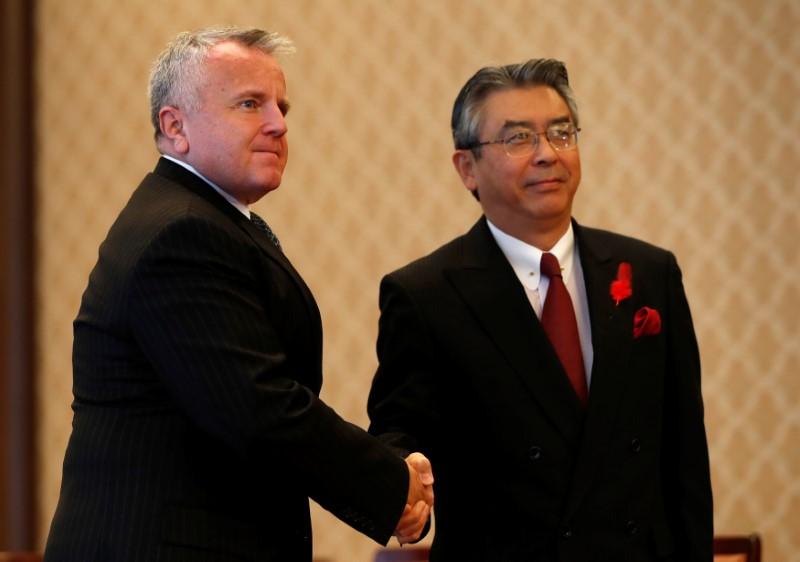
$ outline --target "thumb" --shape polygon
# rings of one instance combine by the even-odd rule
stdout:
[[[434,482],[434,478],[431,463],[421,452],[414,452],[406,457],[406,461],[413,466],[417,472],[421,482],[424,486],[431,486]]]

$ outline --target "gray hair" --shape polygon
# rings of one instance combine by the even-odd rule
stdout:
[[[254,28],[225,27],[223,28],[207,28],[192,32],[183,32],[177,35],[158,56],[151,69],[148,92],[150,103],[151,122],[155,130],[156,141],[161,134],[159,119],[160,108],[166,106],[193,108],[198,103],[197,88],[200,79],[203,75],[203,63],[210,50],[219,43],[230,41],[273,55],[292,53],[294,49],[291,40],[276,33]]]
[[[483,103],[489,95],[495,91],[538,86],[548,86],[554,89],[564,100],[570,111],[574,124],[578,127],[578,115],[576,102],[568,81],[568,74],[563,62],[552,59],[531,59],[523,63],[485,67],[481,69],[470,78],[462,88],[455,101],[452,114],[451,123],[453,138],[456,150],[472,148],[476,158],[480,158],[480,147],[474,147],[475,143],[480,142],[478,136],[482,122]]]

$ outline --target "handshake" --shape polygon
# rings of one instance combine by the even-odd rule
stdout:
[[[422,453],[416,452],[411,454],[405,459],[409,472],[409,483],[408,498],[403,512],[394,533],[398,541],[402,545],[419,539],[428,521],[434,501],[433,485],[434,479],[430,462]]]

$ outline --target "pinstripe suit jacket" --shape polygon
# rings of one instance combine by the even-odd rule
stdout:
[[[588,408],[583,410],[513,270],[482,219],[469,232],[430,254],[386,276],[381,287],[381,315],[378,348],[380,363],[369,400],[371,431],[402,451],[419,450],[429,455],[436,478],[436,528],[431,561],[488,562],[603,562],[711,562],[712,520],[710,479],[701,394],[699,355],[679,269],[672,253],[633,239],[574,224],[589,305],[594,360]],[[661,332],[635,338],[633,316],[643,305],[658,310],[662,320]],[[609,290],[621,262],[628,262],[633,270],[632,295],[615,305]],[[490,519],[476,528],[473,508],[477,505]]]
[[[73,428],[65,459],[61,493],[45,552],[47,562],[200,561],[252,560],[286,562],[311,560],[308,496],[355,528],[382,543],[387,542],[405,504],[408,480],[406,464],[371,436],[343,420],[317,398],[321,383],[321,322],[313,296],[286,258],[243,216],[196,175],[162,158],[134,193],[101,246],[74,325],[73,373],[74,377]]]

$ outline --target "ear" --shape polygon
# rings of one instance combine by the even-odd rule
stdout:
[[[475,157],[471,150],[456,150],[452,157],[453,164],[465,187],[474,194],[477,192],[478,185],[475,175],[475,165],[476,167]]]
[[[172,106],[164,106],[159,111],[159,122],[161,132],[167,143],[171,145],[174,151],[179,154],[186,154],[189,149],[189,140],[184,127],[184,116],[182,112],[179,108]]]

